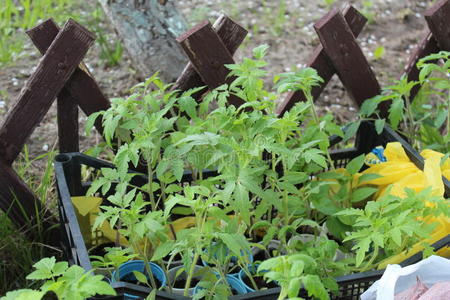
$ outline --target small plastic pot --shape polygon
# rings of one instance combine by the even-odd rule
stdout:
[[[168,272],[168,280],[170,283],[172,287],[172,292],[175,294],[183,295],[184,293],[184,288],[175,288],[174,285],[175,280],[178,279],[187,279],[187,273],[184,271],[175,278],[175,277],[177,273],[183,266],[176,266],[178,267],[171,268]],[[193,278],[194,278],[200,281],[202,276],[200,275],[201,274],[197,275],[204,267],[200,266],[195,266],[195,269]],[[190,287],[188,290],[190,296],[194,295],[194,291],[195,287]]]
[[[281,242],[277,240],[271,240],[265,248],[266,249],[262,249],[258,247],[252,247],[253,262],[258,261],[263,261],[272,257],[273,257],[273,253],[276,251],[280,252],[279,250],[281,246]],[[284,250],[278,255],[282,255],[286,254]],[[258,243],[262,245],[262,242]]]
[[[212,247],[214,250],[214,255],[220,251],[222,251],[221,255],[227,256],[229,253],[229,249],[224,246],[220,248],[216,249],[213,247],[217,245],[213,243]],[[253,254],[250,250],[247,254],[249,264],[252,264],[254,260],[253,255]],[[230,265],[237,262],[238,258],[236,256],[232,256],[230,261]],[[211,264],[206,261],[202,258],[201,260],[203,265],[206,267],[207,266],[211,266]],[[238,276],[239,271],[238,270],[236,271],[227,275],[229,275],[237,278]],[[204,251],[207,253],[207,250]]]
[[[111,280],[112,283],[119,281],[122,281],[132,283],[136,283],[137,279],[133,273],[133,271],[137,271],[146,274],[145,266],[144,261],[140,260],[132,260],[121,265],[117,270],[113,272]],[[159,283],[159,287],[163,287],[167,285],[166,284],[167,279],[161,267],[154,263],[150,262],[149,265],[156,282]]]
[[[230,286],[234,295],[240,295],[248,293],[247,289],[241,280],[240,280],[234,276],[228,275],[226,275],[226,278],[227,282]],[[194,288],[193,295],[198,293],[200,291],[198,290],[204,289],[198,285]]]
[[[238,280],[244,285],[247,290],[248,293],[255,292],[255,289],[251,286],[247,285],[247,284],[244,279],[247,278],[247,274],[243,271],[245,270],[241,270],[238,275]],[[271,283],[259,286],[257,282],[258,288],[266,287],[269,288],[277,287],[279,286],[275,283],[271,282]],[[258,267],[258,265],[253,265],[249,270],[251,272],[255,274]]]

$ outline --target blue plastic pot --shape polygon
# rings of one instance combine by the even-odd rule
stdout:
[[[132,260],[121,265],[118,270],[114,271],[112,275],[111,282],[123,281],[133,283],[137,281],[136,277],[133,273],[133,271],[137,271],[146,274],[145,268],[144,261],[140,260]],[[152,273],[155,279],[160,285],[162,287],[166,286],[166,282],[167,280],[164,272],[161,267],[154,263],[150,262],[149,264]]]
[[[231,288],[234,295],[235,294],[240,295],[248,293],[248,292],[245,286],[242,281],[241,281],[237,278],[234,276],[230,275],[226,275],[226,277],[227,281]],[[194,290],[194,296],[199,290],[203,289],[201,286],[197,285]]]
[[[229,254],[229,249],[225,246],[217,247],[217,244],[213,244],[211,248],[212,248],[214,252],[214,256],[216,257],[219,256],[215,254],[220,254],[226,256]],[[249,261],[250,266],[252,264],[254,259],[251,251],[249,251],[247,256]],[[234,263],[237,262],[238,258],[236,256],[232,256],[230,262],[230,263]],[[237,271],[233,273],[230,273],[227,275],[232,276],[238,278],[239,271]],[[202,264],[205,266],[212,266],[202,258]],[[216,249],[213,248],[216,246]],[[207,250],[204,251],[207,252]],[[222,253],[219,252],[222,251]]]
[[[245,283],[244,278],[247,278],[247,275],[242,268],[238,274],[238,280],[244,285],[247,290],[248,293],[255,292],[255,288],[254,290],[251,286],[249,286]],[[252,274],[256,274],[257,270],[259,265],[253,265],[249,267],[249,270]],[[266,271],[261,272],[264,273],[268,271]],[[274,283],[277,284],[277,282]]]
[[[238,274],[238,279],[246,289],[248,293],[255,292],[256,290],[249,286],[245,283],[244,278],[248,277],[246,276],[248,275],[244,272],[245,271],[241,269],[239,273]]]

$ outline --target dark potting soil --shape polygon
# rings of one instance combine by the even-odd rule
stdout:
[[[176,288],[184,289],[185,288],[186,280],[185,278],[179,278],[174,282],[173,287]],[[191,287],[194,287],[201,281],[195,278],[192,278],[191,281]]]
[[[259,289],[266,288],[270,289],[271,288],[275,288],[279,286],[273,282],[268,283],[264,280],[262,276],[253,276],[253,278],[255,282]],[[243,279],[244,283],[249,287],[253,288],[253,286],[250,280],[246,275]]]
[[[113,242],[109,243],[107,243],[101,244],[89,250],[89,255],[100,256],[104,257],[107,253],[105,249],[106,248],[111,247],[115,247],[115,243]]]

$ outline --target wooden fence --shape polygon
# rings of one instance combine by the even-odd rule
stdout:
[[[81,61],[94,40],[93,35],[73,20],[69,20],[61,30],[51,19],[26,32],[43,56],[36,69],[22,90],[0,129],[0,208],[7,212],[14,223],[20,227],[39,221],[32,217],[41,209],[41,202],[17,175],[11,166],[34,129],[41,121],[56,97],[57,99],[59,150],[63,152],[79,151],[78,122],[78,106],[87,115],[106,109],[110,106],[109,100],[102,92],[94,79]],[[356,40],[366,22],[366,18],[350,5],[341,11],[334,8],[314,25],[321,43],[313,52],[307,64],[318,71],[324,82],[312,90],[314,98],[318,97],[335,73],[357,106],[361,105],[363,101],[380,93],[380,86],[368,62]],[[233,55],[247,34],[246,30],[226,16],[222,16],[212,25],[206,21],[199,24],[181,36],[177,40],[188,56],[190,61],[184,69],[173,88],[183,91],[196,87],[205,85],[211,90],[234,79],[227,77],[229,71],[224,65],[234,62]],[[416,66],[418,59],[441,50],[450,51],[450,0],[441,0],[425,13],[425,18],[428,24],[429,30],[411,56],[404,72],[409,80],[417,80],[419,72]],[[296,102],[306,100],[302,92],[293,92],[280,102],[276,112],[280,115],[292,108]],[[242,100],[236,97],[230,97],[229,102],[234,105],[242,105]],[[48,226],[52,224],[51,215],[47,213],[44,217]],[[102,123],[98,120],[95,124],[97,131],[102,132]],[[411,99],[415,96],[420,87],[416,87],[411,94]],[[387,106],[383,106],[382,112],[387,113]],[[197,93],[194,98],[200,99],[201,94]]]

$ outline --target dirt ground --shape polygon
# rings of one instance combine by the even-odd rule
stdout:
[[[255,46],[266,43],[271,46],[267,57],[269,71],[271,75],[303,67],[319,41],[312,25],[331,8],[321,0],[312,1],[292,0],[279,1],[197,0],[177,1],[177,5],[191,26],[207,17],[212,21],[223,11],[250,31],[249,37],[235,55],[236,60],[249,55]],[[358,41],[383,87],[391,80],[399,77],[416,43],[421,40],[427,29],[423,14],[426,9],[431,6],[433,1],[391,0],[380,0],[364,1],[350,1],[358,10],[367,12],[370,16],[371,22],[366,25]],[[126,94],[129,88],[138,82],[126,52],[120,65],[112,68],[106,67],[99,59],[99,46],[95,45],[84,60],[94,75],[106,95],[113,97]],[[0,69],[0,120],[2,120],[41,57],[31,44],[27,44],[25,51],[30,54],[18,60],[13,66]],[[331,111],[341,123],[354,117],[356,110],[336,75],[318,101],[321,112]],[[34,157],[52,148],[57,143],[56,108],[55,104],[29,140],[29,148]],[[83,151],[94,145],[98,137],[85,138],[84,126],[80,124],[81,147]],[[374,53],[378,47],[384,47],[386,53],[380,58],[376,59]],[[333,7],[342,7],[346,1],[335,0]],[[88,12],[92,7],[87,1],[81,6]],[[109,29],[110,39],[117,39],[113,31]],[[84,122],[85,116],[80,112],[80,123]],[[368,7],[368,3],[372,3],[373,7]]]

